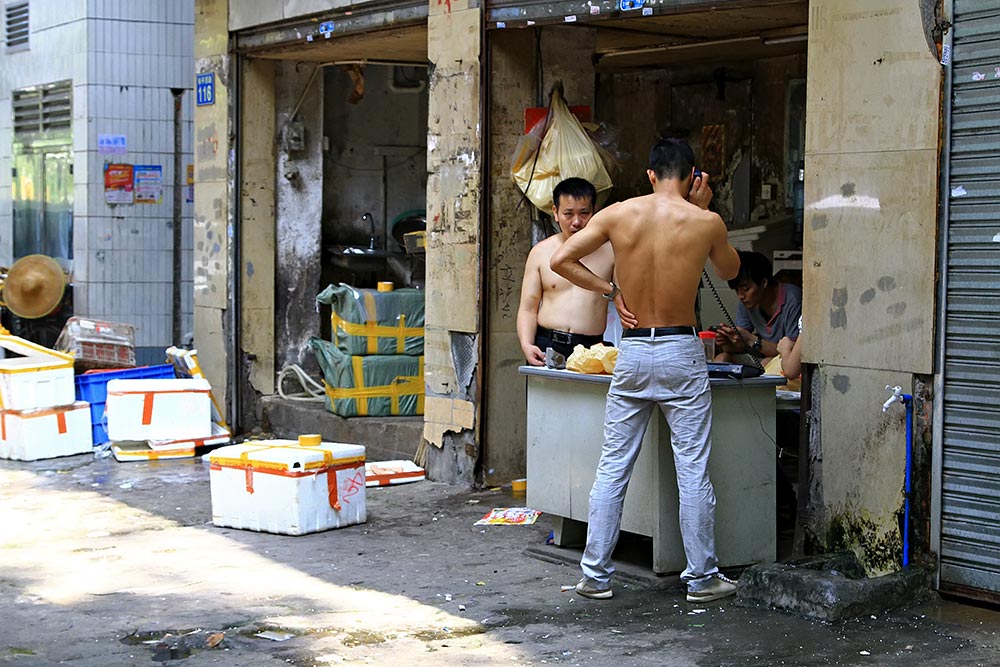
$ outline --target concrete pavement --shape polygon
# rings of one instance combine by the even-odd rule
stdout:
[[[677,586],[651,592],[620,584],[612,601],[590,601],[559,590],[579,578],[576,568],[530,557],[524,549],[544,543],[550,527],[544,515],[534,527],[473,526],[488,509],[516,502],[499,492],[474,492],[429,482],[368,490],[368,524],[296,538],[220,528],[212,526],[207,467],[199,459],[126,464],[87,455],[32,463],[0,462],[0,662],[27,666],[65,664],[93,667],[152,664],[249,666],[290,665],[616,665],[995,665],[1000,663],[1000,612],[936,598],[919,607],[832,625],[770,611],[737,607],[730,601],[695,606],[684,602]],[[256,636],[269,631],[288,640],[276,641]]]

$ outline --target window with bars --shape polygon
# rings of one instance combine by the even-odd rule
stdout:
[[[70,130],[72,118],[72,86],[70,80],[13,92],[12,98],[14,134],[16,138],[63,130]]]
[[[21,50],[29,48],[29,2],[25,0],[20,2],[9,2],[4,7],[4,33],[7,51]]]

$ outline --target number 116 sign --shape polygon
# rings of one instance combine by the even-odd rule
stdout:
[[[201,73],[196,75],[196,106],[203,106],[214,105],[215,101],[215,75],[213,71],[208,73]]]

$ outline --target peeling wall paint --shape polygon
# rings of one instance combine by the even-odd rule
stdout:
[[[323,157],[322,153],[324,76],[312,77],[314,66],[302,63],[284,62],[277,65],[275,94],[277,150],[276,204],[275,346],[275,370],[287,364],[296,364],[317,372],[318,366],[308,344],[309,337],[319,335],[320,325],[314,297],[320,292],[323,194]],[[300,150],[288,149],[286,141],[290,114],[311,79],[311,84],[300,106],[298,118],[303,124],[305,133],[304,148]]]
[[[428,36],[429,82],[427,181],[427,293],[425,339],[425,380],[428,397],[454,398],[475,404],[475,428],[429,434],[426,467],[430,478],[473,486],[479,479],[480,436],[478,370],[481,355],[480,328],[482,317],[480,215],[481,152],[480,97],[480,47],[481,11],[477,8],[469,9],[465,0],[444,4],[429,0]],[[468,382],[458,380],[456,356],[471,362]],[[473,334],[467,338],[454,335]],[[464,343],[472,341],[471,349]]]
[[[230,141],[229,120],[229,70],[227,17],[229,4],[224,0],[195,0],[195,73],[213,72],[217,75],[215,105],[194,107],[194,162],[195,184],[194,209],[194,334],[200,362],[219,402],[227,411],[230,383],[238,381],[228,376],[229,357],[227,320],[228,298],[231,282],[228,263],[230,233],[233,225],[229,208],[233,151]]]

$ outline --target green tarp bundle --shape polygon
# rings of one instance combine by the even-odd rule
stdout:
[[[309,341],[323,373],[326,392],[326,406],[328,410],[343,417],[366,416],[423,415],[424,389],[423,356],[391,355],[353,356],[343,354],[334,344],[313,336]]]
[[[331,306],[331,318],[332,340],[343,353],[349,355],[422,355],[424,350],[424,291],[415,289],[402,289],[384,292],[368,289],[357,289],[344,284],[327,286],[317,297],[317,301]]]

